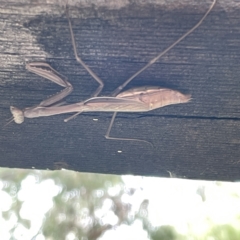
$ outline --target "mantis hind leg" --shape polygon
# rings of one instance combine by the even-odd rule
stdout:
[[[147,143],[151,145],[153,148],[153,144],[150,142],[145,140],[132,138],[121,138],[113,137],[109,136],[113,125],[115,119],[117,114],[117,112],[113,112],[115,113],[112,116],[111,121],[109,125],[108,129],[106,133],[105,138],[111,140],[120,140],[131,141],[135,141]]]

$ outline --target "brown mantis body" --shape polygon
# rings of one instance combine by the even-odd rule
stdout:
[[[110,97],[98,97],[104,85],[102,81],[80,58],[77,53],[75,41],[70,20],[68,17],[72,43],[76,60],[80,63],[99,84],[98,88],[93,95],[93,97],[81,102],[67,105],[60,106],[55,104],[71,93],[73,89],[72,85],[66,80],[62,78],[60,74],[53,69],[46,63],[31,63],[26,65],[26,68],[30,71],[50,80],[65,88],[63,91],[43,101],[38,105],[21,110],[11,106],[10,109],[13,115],[13,120],[19,124],[24,121],[24,117],[29,118],[33,118],[75,112],[76,114],[64,121],[67,121],[76,116],[82,112],[94,112],[99,111],[110,112],[114,112],[110,125],[105,136],[107,139],[122,140],[134,140],[148,142],[144,140],[124,138],[118,138],[110,137],[109,135],[117,112],[145,112],[172,104],[187,103],[190,99],[190,95],[185,95],[175,90],[157,87],[144,87],[136,88],[119,93],[123,88],[138,75],[150,66],[198,27],[200,26],[202,22],[211,11],[216,1],[214,0],[211,6],[199,22],[191,29],[165,50],[152,60],[115,90]]]

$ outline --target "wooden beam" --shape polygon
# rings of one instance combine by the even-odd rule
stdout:
[[[240,173],[240,91],[239,82],[240,70],[239,25],[240,7],[231,1],[218,1],[214,9],[199,28],[147,70],[135,79],[129,86],[156,85],[175,89],[193,95],[191,103],[167,107],[143,114],[119,114],[112,131],[113,136],[144,139],[154,144],[154,150],[147,144],[132,142],[110,141],[104,138],[111,116],[107,113],[95,113],[83,114],[68,123],[62,122],[68,115],[26,120],[22,125],[11,123],[0,131],[0,167],[22,168],[55,169],[59,162],[70,169],[78,171],[89,172],[162,176],[169,176],[168,171],[182,177],[195,179],[238,180]],[[158,0],[147,3],[136,1],[109,1],[107,5],[95,5],[94,1],[81,1],[70,3],[70,13],[79,53],[88,66],[106,83],[103,94],[107,95],[120,84],[197,23],[210,6],[211,1],[201,1],[191,0],[166,2]],[[38,61],[45,61],[68,78],[74,87],[74,91],[66,101],[75,102],[88,98],[97,87],[96,83],[74,58],[67,21],[64,12],[64,7],[51,0],[47,4],[42,1],[14,1],[8,2],[0,0],[0,25],[2,30],[0,34],[0,112],[2,127],[11,115],[9,109],[11,105],[21,108],[31,106],[60,90],[58,86],[25,70],[25,62]]]

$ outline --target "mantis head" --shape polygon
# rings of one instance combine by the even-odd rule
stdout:
[[[24,119],[24,115],[23,111],[15,107],[11,106],[10,105],[10,110],[13,116],[13,121],[14,119],[15,123],[19,124],[23,123]]]

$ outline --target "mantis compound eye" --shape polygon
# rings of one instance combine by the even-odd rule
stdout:
[[[24,116],[23,111],[15,107],[11,106],[10,105],[10,110],[13,116],[13,118],[15,122],[15,123],[20,124],[24,121]]]

